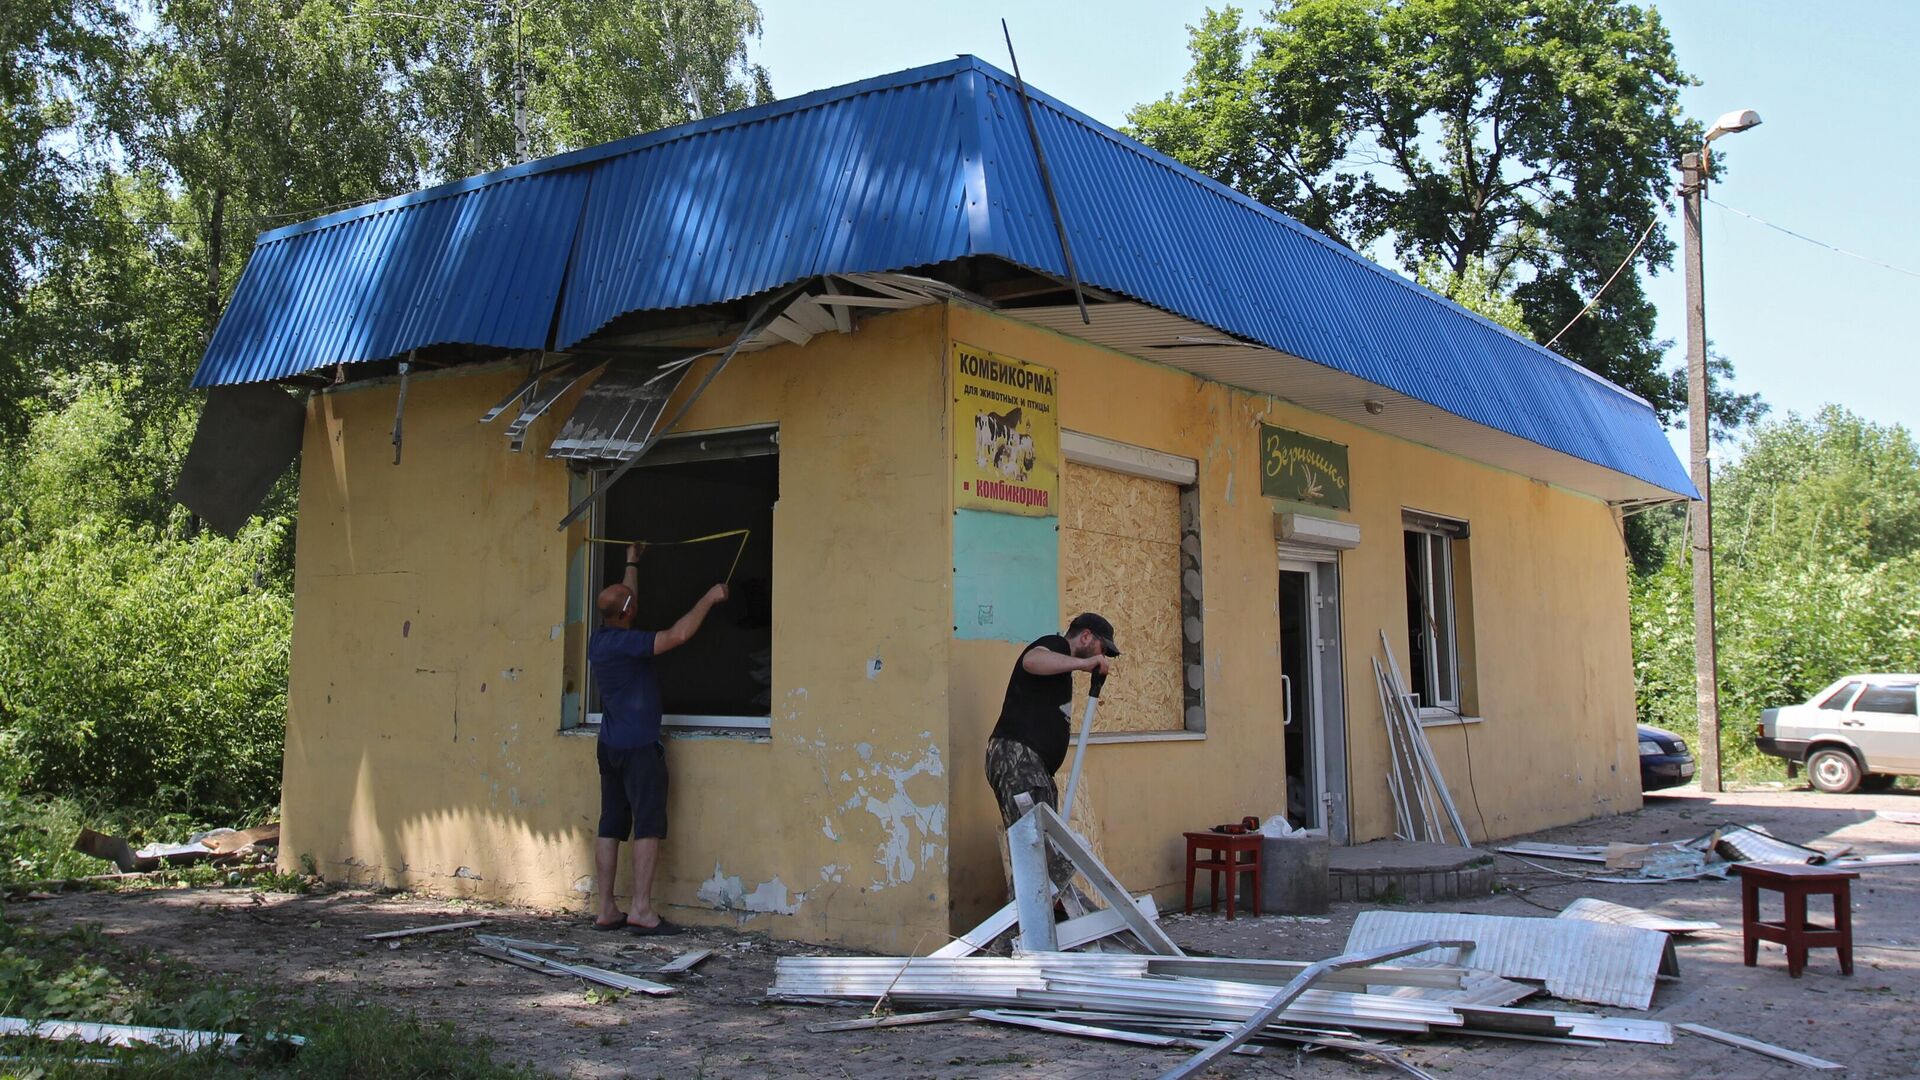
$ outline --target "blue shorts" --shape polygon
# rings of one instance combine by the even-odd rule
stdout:
[[[597,833],[600,838],[621,840],[665,837],[667,826],[666,804],[668,788],[668,778],[663,746],[657,742],[643,747],[628,749],[615,749],[597,743],[597,759],[601,785],[601,813]]]

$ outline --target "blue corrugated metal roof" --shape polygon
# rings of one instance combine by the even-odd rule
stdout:
[[[510,348],[569,347],[623,314],[725,302],[824,273],[881,272],[987,254],[1061,276],[1065,267],[1011,76],[968,56],[607,144],[264,233],[194,380],[201,387],[267,379],[454,342]],[[1382,385],[1465,418],[1682,494],[1692,491],[1648,404],[1528,340],[1467,312],[1274,211],[1126,138],[1044,94],[1031,92],[1080,272],[1087,283]]]
[[[342,363],[381,359],[430,345],[456,343],[535,349],[545,344],[586,195],[588,176],[583,172],[552,172],[483,184],[468,182],[433,200],[373,205],[349,220],[315,228],[298,226],[261,237],[195,376],[195,385],[218,385],[273,379]]]

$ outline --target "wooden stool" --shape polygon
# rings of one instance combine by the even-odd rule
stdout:
[[[1853,974],[1850,908],[1850,881],[1858,877],[1858,872],[1803,864],[1747,864],[1735,866],[1742,879],[1742,916],[1745,966],[1756,966],[1759,941],[1765,940],[1781,944],[1786,948],[1790,976],[1801,977],[1809,948],[1836,948],[1842,975]],[[1807,922],[1807,898],[1811,895],[1831,896],[1835,908],[1832,926],[1821,926]],[[1784,913],[1780,921],[1764,921],[1759,918],[1760,891],[1764,889],[1782,894]]]
[[[1239,875],[1248,874],[1252,879],[1252,914],[1259,915],[1261,835],[1256,833],[1234,835],[1211,832],[1186,832],[1186,913],[1192,913],[1195,875],[1198,870],[1208,870],[1210,884],[1209,911],[1214,911],[1220,896],[1220,880],[1223,874],[1227,885],[1226,901],[1228,920],[1234,919]]]

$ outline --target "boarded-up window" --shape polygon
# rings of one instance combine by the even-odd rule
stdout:
[[[1062,474],[1061,567],[1064,594],[1063,621],[1083,611],[1096,611],[1112,621],[1122,657],[1105,689],[1094,727],[1096,732],[1184,731],[1187,699],[1183,688],[1182,569],[1183,491],[1179,484],[1129,475],[1068,461]],[[1083,695],[1071,714],[1076,728],[1084,710]]]

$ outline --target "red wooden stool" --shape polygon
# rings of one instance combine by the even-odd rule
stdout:
[[[1209,912],[1214,910],[1220,898],[1220,879],[1224,874],[1227,886],[1226,899],[1228,920],[1234,919],[1239,875],[1248,874],[1252,879],[1252,915],[1259,916],[1261,835],[1256,833],[1234,835],[1211,832],[1186,832],[1186,913],[1191,914],[1196,870],[1208,870],[1210,883]]]
[[[1756,966],[1759,941],[1765,940],[1781,944],[1786,948],[1790,976],[1799,978],[1805,966],[1809,948],[1836,948],[1842,975],[1853,974],[1850,908],[1850,881],[1858,877],[1858,872],[1801,864],[1745,864],[1735,866],[1742,879],[1742,914],[1745,966]],[[1807,898],[1811,895],[1831,896],[1835,908],[1832,926],[1813,925],[1807,921]],[[1781,893],[1784,913],[1780,921],[1762,921],[1759,916],[1761,889]]]

